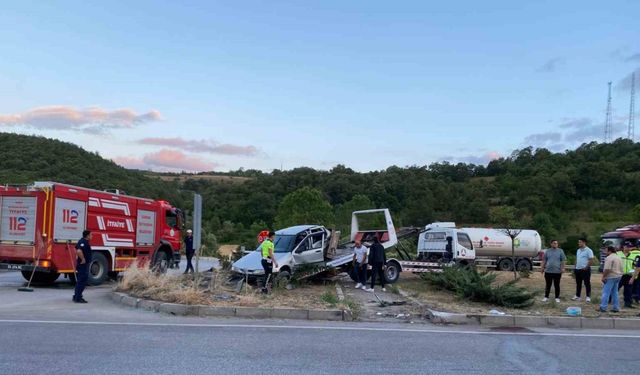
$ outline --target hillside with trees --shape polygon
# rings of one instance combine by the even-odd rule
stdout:
[[[266,173],[254,170],[239,170],[224,174],[241,179],[207,178],[179,174],[173,175],[128,170],[71,144],[44,138],[0,133],[0,181],[4,183],[19,183],[37,180],[52,180],[100,189],[121,188],[133,194],[170,200],[189,210],[191,190],[203,195],[205,207],[203,214],[206,242],[233,243],[254,247],[256,234],[263,229],[304,222],[324,224],[347,230],[352,210],[386,206],[391,210],[397,226],[421,226],[434,221],[453,221],[467,225],[500,226],[507,212],[512,224],[537,229],[547,240],[556,236],[569,249],[573,249],[578,236],[587,235],[596,249],[599,234],[623,224],[640,221],[640,145],[621,139],[609,144],[588,143],[574,150],[556,154],[545,149],[526,148],[515,151],[508,157],[492,161],[486,166],[461,163],[435,163],[427,166],[391,167],[381,171],[359,173],[341,165],[325,171],[304,168]]]

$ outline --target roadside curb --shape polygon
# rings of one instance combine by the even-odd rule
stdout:
[[[432,323],[441,324],[459,324],[480,325],[496,327],[509,327],[562,328],[595,329],[635,329],[640,330],[640,319],[620,318],[611,317],[593,318],[561,316],[539,316],[517,315],[500,315],[472,314],[450,313],[427,309],[427,317]]]
[[[267,308],[232,306],[188,305],[143,299],[131,296],[124,293],[112,291],[111,294],[111,299],[116,303],[129,307],[150,311],[163,313],[178,316],[223,317],[231,317],[260,319],[264,318],[283,319],[316,320],[339,321],[348,321],[352,320],[350,311],[337,309],[329,310],[303,309],[293,308]]]

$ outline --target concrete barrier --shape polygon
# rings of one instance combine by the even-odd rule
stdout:
[[[271,318],[288,319],[309,319],[309,310],[305,309],[285,308],[273,308]]]
[[[272,308],[244,307],[235,307],[235,316],[239,317],[252,318],[271,318]]]
[[[546,316],[523,316],[515,315],[515,321],[514,325],[517,327],[548,327],[548,320]]]
[[[582,317],[581,320],[581,328],[586,329],[615,329],[614,322],[614,318],[586,318]]]
[[[515,326],[515,317],[512,315],[480,315],[480,324],[483,325],[505,327],[511,327]]]
[[[581,328],[581,318],[577,317],[552,316],[551,316],[548,316],[548,324],[555,327],[560,328]]]
[[[203,317],[212,316],[235,316],[236,312],[235,307],[223,306],[212,306],[200,305],[199,310],[199,316],[205,316]]]
[[[199,305],[188,305],[172,303],[161,303],[158,311],[161,312],[170,314],[175,315],[198,315]]]
[[[311,309],[307,312],[309,312],[309,320],[325,320],[334,321],[343,320],[343,314],[342,310],[319,310]]]

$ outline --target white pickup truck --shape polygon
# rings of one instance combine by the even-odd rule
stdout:
[[[356,211],[352,213],[350,238],[347,242],[339,243],[339,232],[332,231],[320,225],[302,225],[285,228],[275,232],[274,247],[274,252],[278,265],[273,271],[276,278],[289,277],[298,270],[312,268],[314,273],[323,272],[330,269],[336,269],[340,271],[349,271],[352,265],[354,241],[359,240],[368,247],[376,235],[385,249],[395,246],[397,242],[396,232],[388,209],[372,209],[370,210]],[[261,263],[262,255],[259,247],[232,264],[232,272],[253,279],[265,276]],[[373,229],[364,229],[364,221],[376,223],[380,227]],[[378,220],[364,220],[365,217]]]

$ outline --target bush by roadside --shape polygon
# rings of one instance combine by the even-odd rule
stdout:
[[[478,272],[474,267],[453,267],[445,268],[443,272],[435,273],[425,273],[420,276],[432,285],[454,292],[458,297],[470,300],[476,302],[483,302],[513,308],[525,308],[533,305],[536,293],[517,285],[517,280],[513,280],[500,285],[495,284],[496,275],[488,272]]]

